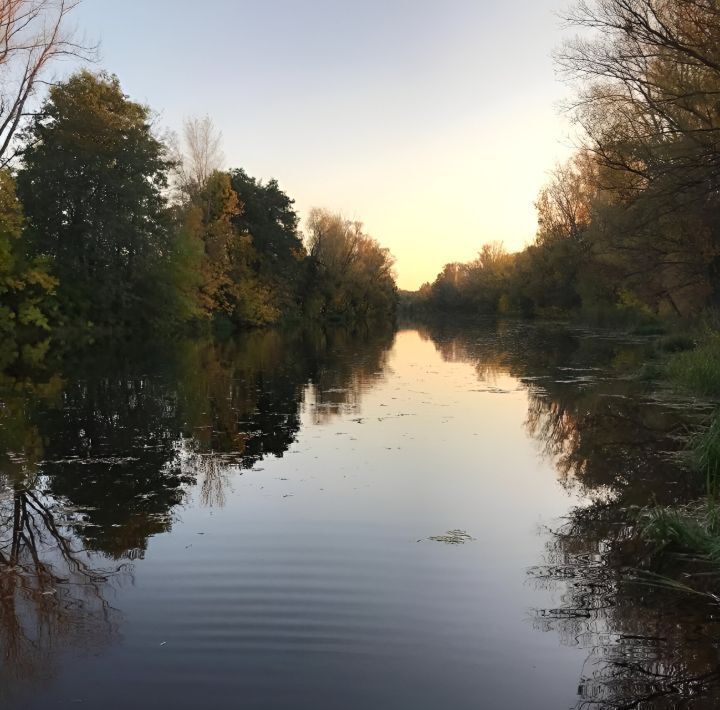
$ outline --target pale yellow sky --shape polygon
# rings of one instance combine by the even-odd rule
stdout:
[[[401,288],[416,289],[425,281],[432,281],[446,262],[472,260],[485,242],[501,240],[509,251],[519,250],[534,238],[536,227],[535,198],[553,165],[571,154],[568,123],[552,108],[539,106],[532,112],[533,130],[529,133],[525,124],[527,116],[488,119],[480,122],[459,120],[446,131],[429,137],[422,145],[398,144],[382,155],[371,154],[353,164],[336,166],[332,182],[328,181],[321,190],[327,204],[364,223],[367,231],[391,248],[397,260],[398,283]],[[302,175],[298,175],[295,194],[301,213],[314,204],[316,191],[303,189]],[[324,166],[317,165],[318,174]]]
[[[551,54],[563,37],[558,15],[567,0],[444,0],[263,0],[206,0],[200,20],[193,0],[84,0],[74,15],[79,26],[90,37],[101,41],[102,67],[118,75],[128,95],[157,109],[162,124],[177,131],[186,115],[209,115],[223,132],[227,167],[241,167],[262,180],[273,176],[295,201],[302,217],[315,205],[339,211],[364,222],[368,231],[395,254],[399,287],[413,289],[434,278],[446,262],[472,259],[484,242],[502,240],[510,251],[520,248],[535,236],[534,200],[554,162],[569,155],[568,125],[556,106],[568,91],[555,77]]]

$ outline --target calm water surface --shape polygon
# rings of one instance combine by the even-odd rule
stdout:
[[[504,323],[468,327],[420,327],[367,335],[254,333],[231,342],[186,342],[164,347],[88,353],[32,378],[6,375],[0,382],[0,652],[0,702],[11,708],[406,708],[411,709],[629,707],[719,707],[717,634],[711,609],[682,595],[627,582],[626,562],[619,562],[628,505],[689,499],[703,488],[675,456],[689,427],[706,413],[702,409],[629,377],[641,366],[648,343],[606,334]]]

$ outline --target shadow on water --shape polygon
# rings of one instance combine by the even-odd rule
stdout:
[[[557,633],[563,644],[584,648],[588,654],[578,685],[577,708],[714,708],[720,706],[720,608],[706,598],[665,586],[643,570],[648,552],[632,535],[631,510],[655,501],[662,504],[686,502],[704,495],[704,480],[686,468],[682,454],[690,431],[707,417],[708,408],[697,402],[686,402],[669,392],[659,390],[635,376],[650,352],[647,339],[503,322],[459,329],[447,324],[426,325],[420,332],[432,340],[445,360],[474,363],[480,381],[490,388],[499,374],[508,373],[522,381],[528,392],[527,430],[556,468],[560,483],[582,500],[558,529],[547,531],[546,558],[527,573],[530,584],[554,591],[559,602],[556,607],[533,612],[534,626],[540,631]]]
[[[0,375],[0,648],[2,653],[1,692],[11,695],[15,686],[49,680],[64,649],[87,651],[112,643],[118,634],[120,615],[111,605],[113,587],[132,577],[133,562],[144,556],[150,537],[171,530],[175,513],[196,486],[203,505],[222,505],[230,476],[248,470],[268,455],[282,457],[296,438],[304,408],[311,407],[316,420],[326,421],[357,406],[362,392],[382,376],[386,355],[394,337],[392,329],[360,337],[344,331],[256,332],[234,341],[190,340],[157,345],[131,344],[91,349],[68,358],[39,375]]]

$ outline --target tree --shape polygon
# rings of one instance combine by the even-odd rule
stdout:
[[[168,218],[163,192],[167,184],[168,162],[163,145],[152,134],[149,108],[127,99],[116,77],[83,71],[51,89],[49,97],[27,131],[23,168],[18,177],[19,192],[27,215],[28,246],[33,255],[47,257],[60,281],[58,293],[62,312],[70,322],[88,322],[108,326],[124,325],[142,320],[155,289],[157,272],[172,253],[172,242],[168,233]]]
[[[12,148],[13,139],[22,122],[28,102],[32,96],[47,66],[56,59],[66,57],[90,58],[94,53],[92,49],[75,40],[72,33],[66,30],[67,17],[78,5],[80,0],[0,0],[0,165],[4,166],[16,156]]]
[[[341,214],[316,208],[311,211],[308,221],[308,250],[310,258],[312,279],[310,299],[311,307],[318,315],[343,320],[364,320],[370,318],[393,316],[397,303],[397,292],[393,270],[394,260],[388,249],[382,248],[375,239],[364,233],[360,222],[345,219]]]
[[[238,197],[241,207],[234,216],[232,221],[238,232],[251,238],[256,258],[251,266],[258,281],[269,295],[270,305],[280,313],[290,313],[299,309],[302,292],[304,272],[303,263],[306,253],[298,228],[299,219],[294,207],[294,202],[280,187],[275,179],[264,182],[250,176],[241,168],[231,171],[232,187]]]
[[[222,134],[214,125],[209,116],[201,118],[194,117],[185,119],[183,126],[183,145],[182,156],[178,159],[181,187],[186,193],[191,194],[195,191],[203,189],[212,174],[217,171],[221,170],[224,157],[222,150]]]
[[[720,85],[720,7],[712,0],[599,0],[591,4],[582,1],[568,19],[578,27],[595,31],[590,39],[577,39],[567,44],[558,55],[559,64],[570,76],[580,80],[583,86],[575,104],[576,116],[585,130],[591,148],[603,165],[635,175],[637,189],[672,174],[685,189],[702,183],[709,177],[720,179],[720,116],[717,111],[717,92]]]
[[[597,161],[600,188],[614,197],[604,205],[604,246],[619,273],[652,309],[662,311],[665,307],[682,316],[709,303],[720,305],[720,115],[716,106],[720,88],[720,6],[712,0],[598,0],[592,4],[583,2],[568,19],[591,34],[567,44],[557,57],[562,69],[582,84],[573,111],[584,132],[586,147]]]
[[[204,257],[201,268],[200,302],[203,309],[209,317],[220,310],[230,316],[235,308],[230,291],[232,286],[231,269],[233,257],[236,250],[236,233],[233,227],[232,219],[239,209],[237,194],[233,191],[228,173],[215,173],[205,184],[204,188],[198,193],[198,205],[192,218],[199,221],[199,234],[204,246]]]
[[[591,220],[592,203],[597,191],[596,167],[592,156],[586,152],[580,152],[564,164],[556,166],[550,175],[549,181],[541,190],[535,204],[538,216],[538,225],[537,242],[541,244],[567,239],[580,244]]]
[[[41,258],[27,259],[23,251],[22,235],[24,222],[21,206],[16,196],[14,181],[8,172],[3,170],[0,174],[0,334],[2,341],[0,352],[0,364],[5,364],[16,357],[19,346],[45,336],[50,327],[51,298],[57,284],[55,278],[50,274],[46,261]]]
[[[572,310],[582,306],[581,290],[587,277],[588,265],[593,257],[592,249],[593,245],[588,233],[598,192],[597,183],[597,165],[591,152],[581,151],[565,163],[557,166],[551,171],[548,183],[541,189],[535,204],[538,222],[535,244],[528,248],[516,265],[524,272],[521,278],[519,273],[514,289],[516,301],[523,304],[520,310],[527,310],[528,301],[533,304],[533,310],[549,309]]]
[[[219,322],[223,319],[233,326],[257,326],[276,322],[283,313],[275,306],[270,289],[259,279],[255,264],[262,260],[254,247],[252,236],[239,230],[234,222],[242,208],[232,184],[231,175],[225,172],[214,172],[207,180],[204,186],[196,191],[193,198],[185,207],[184,230],[189,234],[193,235],[201,250],[197,296],[199,308],[203,318]]]

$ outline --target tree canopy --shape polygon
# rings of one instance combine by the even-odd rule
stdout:
[[[22,167],[18,177],[18,190],[27,218],[27,245],[31,254],[47,258],[59,280],[58,295],[63,313],[67,318],[96,324],[123,323],[137,320],[153,290],[155,274],[169,250],[168,222],[164,194],[169,166],[163,144],[152,133],[149,108],[127,99],[116,77],[84,71],[51,88],[47,101],[28,129]]]
[[[392,317],[395,301],[390,254],[358,230],[350,268],[339,272],[327,263],[327,252],[307,253],[294,204],[275,179],[261,181],[240,168],[222,170],[221,135],[208,117],[185,121],[185,145],[182,151],[159,137],[150,108],[125,96],[117,77],[101,72],[80,71],[50,88],[41,108],[21,135],[23,161],[17,174],[17,199],[10,174],[0,176],[2,233],[0,237],[0,327],[43,330],[58,327],[95,333],[152,328],[170,329],[220,327],[225,330],[270,325],[286,319],[334,317],[348,320],[382,312]]]
[[[581,131],[582,146],[567,163],[556,168],[537,198],[538,230],[533,245],[511,256],[500,285],[487,286],[469,264],[445,269],[434,282],[423,287],[416,301],[429,307],[446,308],[449,301],[462,308],[477,307],[477,292],[486,293],[485,303],[496,300],[498,309],[538,315],[583,310],[588,314],[693,317],[720,304],[720,115],[716,98],[720,95],[720,8],[711,0],[599,0],[579,3],[566,19],[583,33],[556,53],[558,66],[577,87],[570,109]]]

